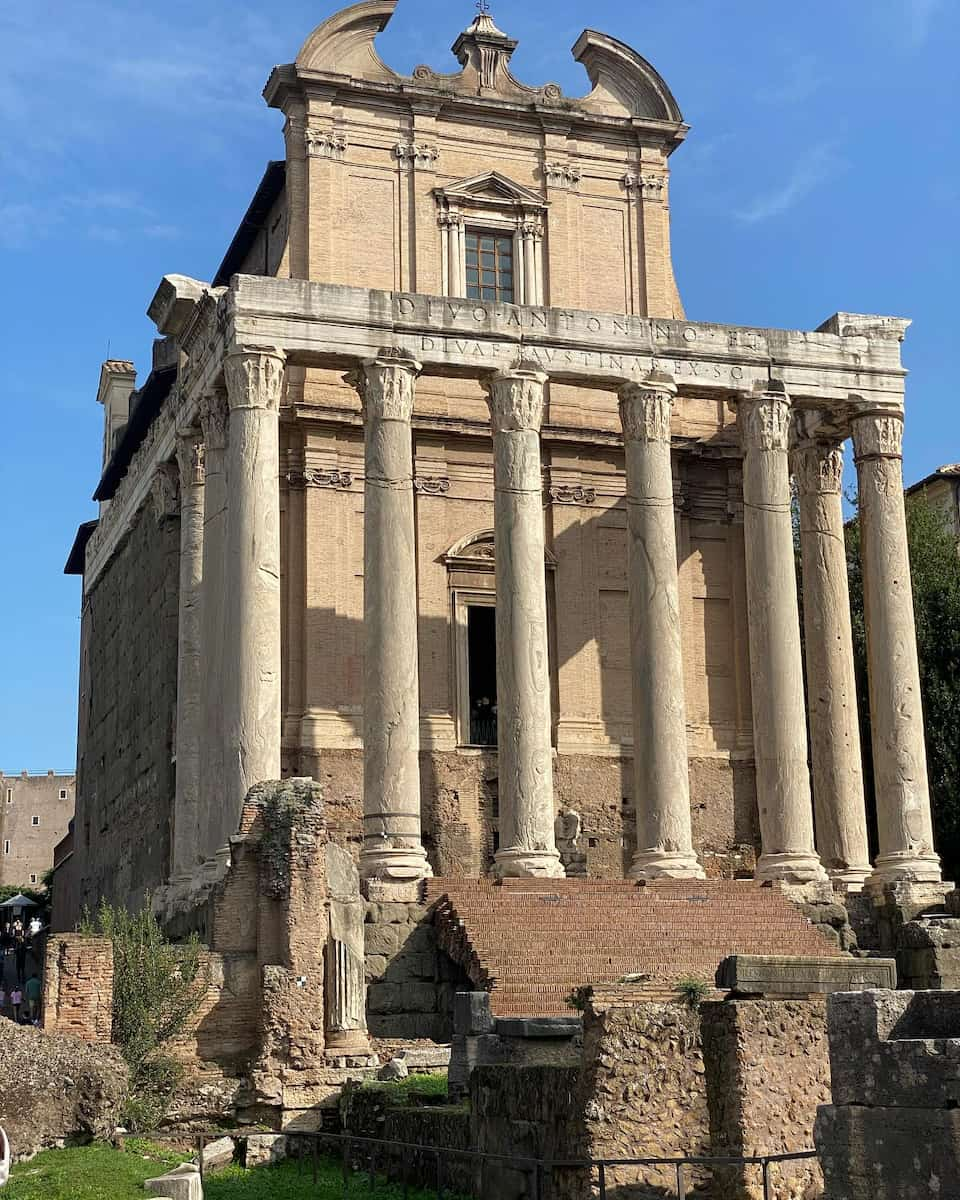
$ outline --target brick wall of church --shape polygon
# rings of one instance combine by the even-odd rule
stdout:
[[[75,860],[80,882],[80,902],[96,904],[100,897],[134,907],[142,905],[145,892],[164,883],[169,859],[169,830],[175,783],[173,748],[176,706],[179,543],[179,522],[175,517],[158,520],[149,501],[138,513],[121,548],[85,598],[83,619],[86,668],[82,673],[80,754],[78,768]]]

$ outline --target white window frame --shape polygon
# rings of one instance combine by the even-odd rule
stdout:
[[[6,804],[12,804],[13,800],[13,787],[7,787],[6,792]]]
[[[68,799],[68,789],[64,788],[59,788],[59,800],[63,801]]]
[[[3,850],[4,855],[9,855],[11,852],[11,843],[10,839],[4,839]]]
[[[31,873],[29,877],[29,881],[31,885],[36,885],[37,881],[37,876],[35,873]]]
[[[40,815],[31,815],[31,828],[40,828]]]

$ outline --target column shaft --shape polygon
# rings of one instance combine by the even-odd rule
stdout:
[[[851,890],[860,890],[870,871],[851,624],[841,498],[843,459],[842,445],[806,441],[793,450],[791,460],[799,501],[808,710],[810,722],[813,792],[817,848],[829,876],[848,885]]]
[[[744,522],[755,763],[762,852],[757,868],[757,878],[802,883],[826,879],[814,847],[813,817],[807,758],[807,740],[798,605],[792,530],[788,458],[789,402],[781,390],[771,390],[739,401],[739,420],[744,451],[743,466]]]
[[[363,715],[364,787],[363,808],[364,834],[359,866],[362,877],[403,883],[431,874],[421,839],[421,797],[419,755],[418,609],[411,422],[418,362],[384,353],[347,378],[358,388],[363,402],[365,471],[364,506],[364,674]]]
[[[857,468],[874,773],[879,839],[879,852],[870,884],[877,887],[899,880],[938,882],[941,878],[938,854],[934,852],[912,591],[908,552],[902,476],[902,415],[894,413],[873,413],[853,419],[853,435]]]
[[[201,621],[201,656],[202,666],[200,682],[201,731],[200,792],[194,863],[211,859],[223,843],[220,837],[220,815],[224,801],[224,761],[225,729],[223,715],[225,604],[224,583],[227,525],[226,450],[229,417],[225,389],[220,387],[204,396],[201,407],[201,423],[204,441],[204,516]]]
[[[500,843],[494,860],[498,876],[564,875],[555,843],[551,734],[551,706],[547,631],[542,488],[539,434],[542,417],[545,374],[523,367],[494,375],[488,386],[493,433],[495,497],[494,504],[496,576],[496,642]]]
[[[620,413],[625,445],[631,665],[633,704],[633,760],[634,800],[637,817],[637,846],[630,874],[634,877],[704,877],[692,846],[685,708],[671,450],[670,419],[675,388],[669,379],[652,377],[645,385],[628,384],[620,390]]]
[[[187,876],[195,864],[198,845],[201,755],[203,714],[201,695],[202,668],[201,647],[203,554],[204,550],[204,484],[203,441],[199,429],[189,429],[178,434],[177,443],[181,504],[176,751],[176,784],[171,862],[171,877]]]
[[[244,797],[253,784],[280,778],[281,712],[280,673],[281,651],[280,549],[279,536],[279,402],[283,376],[283,357],[278,351],[240,350],[226,355],[225,372],[230,413],[227,477],[229,505],[224,586],[227,602],[224,666],[225,765],[224,796],[219,833],[221,847],[236,832]]]

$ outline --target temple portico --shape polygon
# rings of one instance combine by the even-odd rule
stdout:
[[[899,470],[902,418],[901,323],[843,315],[815,334],[731,330],[716,326],[518,307],[454,306],[437,298],[242,277],[197,302],[182,338],[190,364],[172,421],[200,444],[198,424],[207,438],[207,536],[193,517],[184,541],[183,604],[193,614],[198,554],[202,561],[201,661],[222,664],[226,801],[212,801],[202,768],[196,802],[186,786],[176,812],[199,835],[205,859],[224,847],[241,789],[280,773],[281,635],[278,420],[284,373],[294,367],[346,369],[361,398],[364,471],[363,877],[401,886],[431,873],[422,837],[420,662],[413,440],[432,419],[418,411],[417,390],[428,378],[476,379],[486,388],[492,432],[500,839],[493,870],[500,875],[563,874],[554,838],[553,739],[541,447],[564,437],[551,418],[551,387],[575,380],[618,403],[624,450],[629,596],[629,672],[633,702],[632,762],[637,828],[631,875],[702,877],[692,830],[684,688],[685,646],[678,592],[674,460],[696,447],[670,420],[682,398],[701,395],[724,407],[742,460],[746,590],[760,850],[757,878],[803,884],[833,879],[850,889],[897,880],[937,881],[940,870],[932,846]],[[882,852],[871,875],[868,859],[839,490],[842,444],[852,431],[860,471],[873,727]],[[805,700],[790,502],[791,457],[799,497],[808,683]],[[211,735],[206,666],[199,672],[199,704],[183,707],[177,735],[188,748],[196,721]],[[213,534],[223,542],[225,613],[213,623],[206,607],[208,574],[216,587],[219,556]],[[115,503],[90,563],[91,579],[109,548],[109,522],[123,519]],[[219,455],[226,463],[226,535],[217,527]],[[225,381],[230,417],[222,450],[214,401]],[[163,433],[152,444],[158,465],[169,452]],[[806,709],[810,716],[813,792],[808,765]],[[191,637],[184,635],[184,672],[191,670]]]

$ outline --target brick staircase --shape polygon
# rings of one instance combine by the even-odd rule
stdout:
[[[509,879],[500,884],[484,879],[440,879],[427,880],[426,899],[433,904],[439,945],[461,966],[479,990],[490,990],[492,1011],[498,1016],[570,1015],[565,999],[576,986],[619,981],[624,975],[644,974],[654,991],[671,991],[678,980],[693,976],[712,985],[719,962],[732,953],[835,957],[842,952],[810,923],[778,888],[740,880],[664,881],[640,885],[628,880],[550,879]]]

